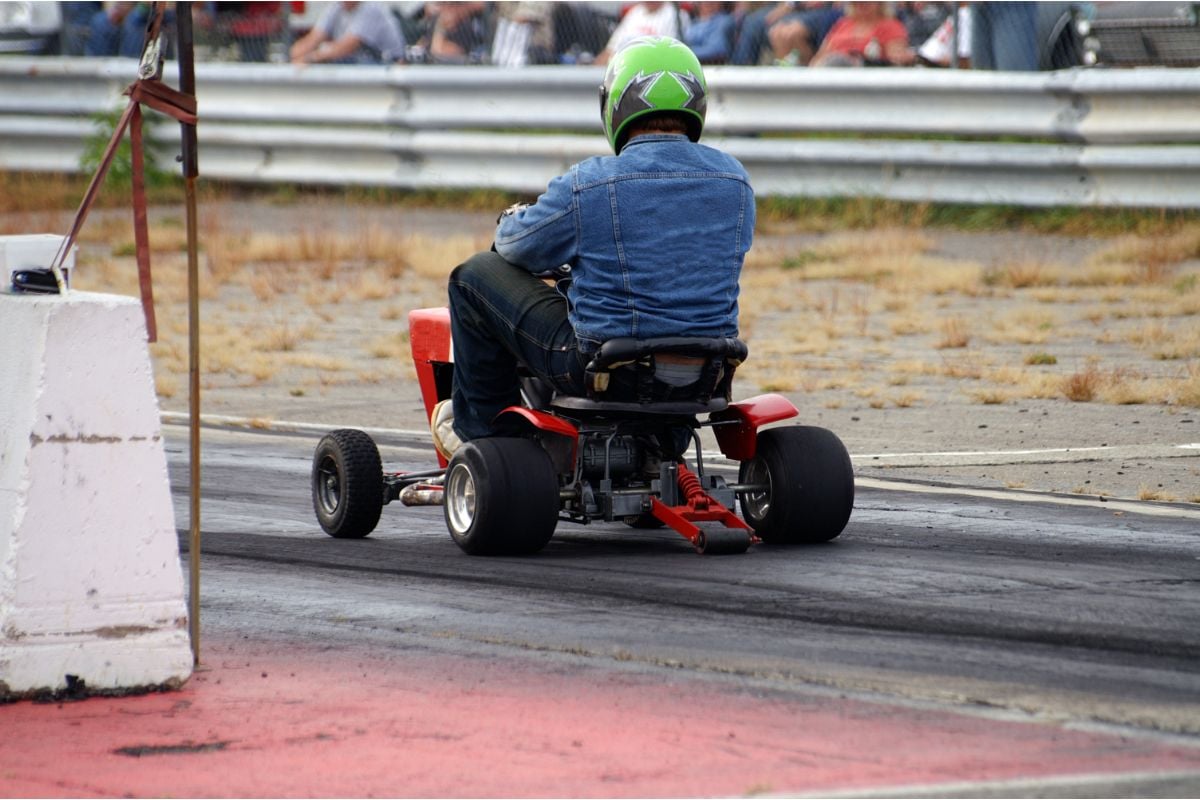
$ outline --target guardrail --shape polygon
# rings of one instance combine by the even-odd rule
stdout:
[[[829,196],[862,195],[916,201],[1039,205],[1200,207],[1200,71],[1166,69],[1082,70],[1026,74],[912,69],[826,70],[714,67],[707,70],[711,91],[706,141],[741,158],[762,195]],[[599,131],[596,91],[601,73],[596,67],[346,67],[216,63],[197,65],[202,174],[228,180],[407,187],[484,187],[534,193],[573,162],[607,152]],[[0,58],[0,169],[75,171],[84,140],[95,132],[86,115],[115,108],[136,67],[125,59]],[[177,143],[177,126],[161,124],[150,136],[168,145]],[[817,132],[834,138],[799,138]]]

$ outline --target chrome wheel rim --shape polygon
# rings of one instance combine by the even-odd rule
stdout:
[[[771,486],[771,477],[765,461],[757,457],[748,462],[742,482],[751,485],[767,486],[766,491],[751,491],[742,495],[742,505],[744,514],[757,522],[765,519],[770,510]]]
[[[466,464],[457,463],[451,469],[445,483],[445,507],[452,533],[465,534],[470,528],[476,512],[476,489],[473,477]]]

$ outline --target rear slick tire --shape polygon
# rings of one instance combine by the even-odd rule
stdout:
[[[550,457],[540,445],[530,439],[494,437],[474,440],[463,444],[454,455],[447,468],[444,489],[444,517],[452,538],[463,551],[472,555],[524,555],[541,551],[553,536],[560,506],[557,476]]]
[[[794,426],[758,432],[755,458],[742,462],[739,471],[739,483],[766,486],[765,491],[742,493],[740,499],[743,517],[764,542],[785,544],[825,542],[836,538],[846,526],[852,512],[854,496],[853,468],[846,447],[835,434],[823,428],[808,426]]]

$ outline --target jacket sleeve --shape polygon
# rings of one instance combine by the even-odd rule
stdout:
[[[575,195],[573,191],[574,173],[574,168],[568,173],[553,179],[535,204],[500,218],[495,235],[495,251],[508,261],[536,273],[555,269],[565,264],[574,264],[577,252],[578,233]]]

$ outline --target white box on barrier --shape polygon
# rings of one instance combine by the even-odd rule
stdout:
[[[0,236],[0,274],[3,278],[3,286],[9,286],[12,272],[22,269],[37,268],[49,268],[65,237],[54,234],[24,234]],[[77,247],[73,245],[63,262],[64,283],[69,287],[70,283],[70,274],[74,271]]]

